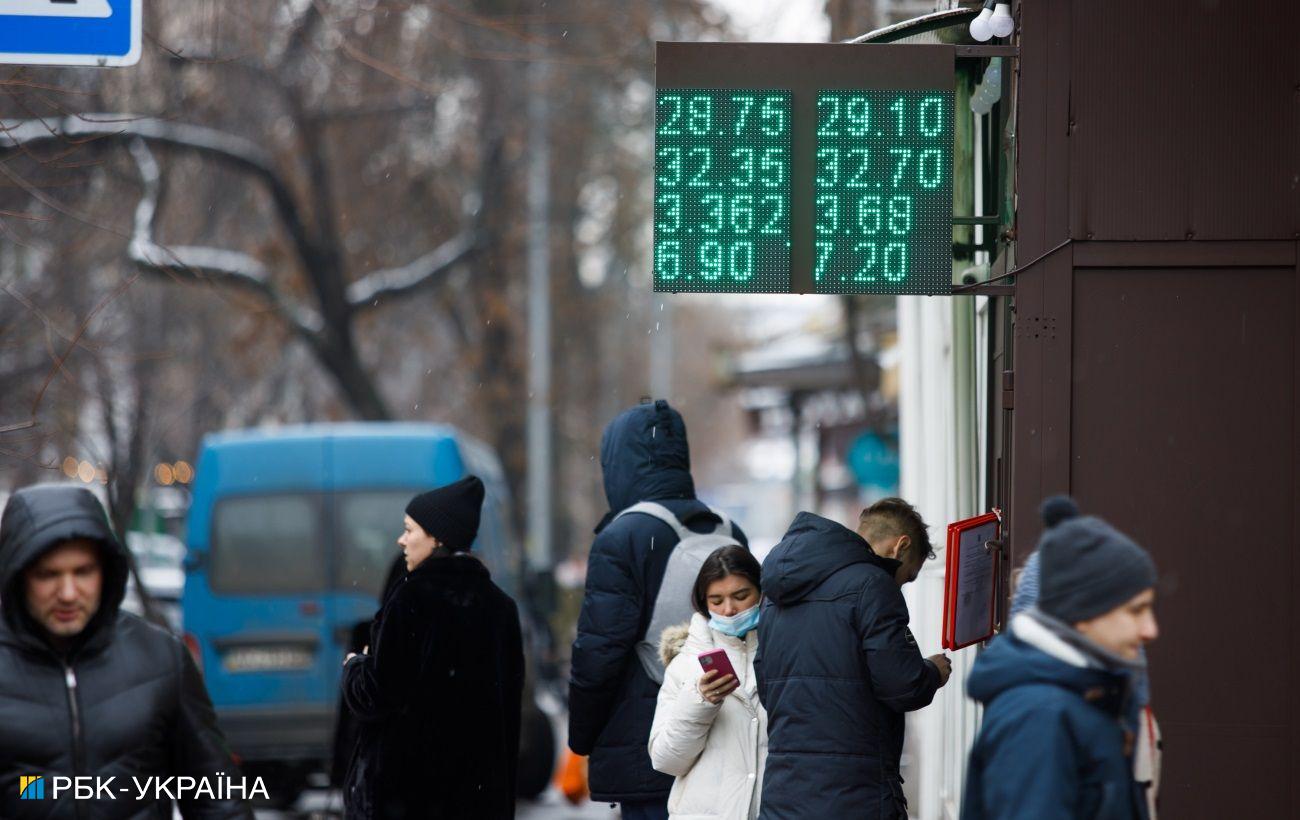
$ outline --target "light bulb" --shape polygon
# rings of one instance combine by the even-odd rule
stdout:
[[[990,39],[993,35],[990,23],[993,13],[990,8],[986,7],[981,10],[978,16],[971,20],[968,28],[973,39],[980,42],[984,42]]]
[[[1014,19],[1011,15],[1008,3],[998,2],[988,25],[994,37],[1003,38],[1010,36],[1013,32],[1015,27]]]

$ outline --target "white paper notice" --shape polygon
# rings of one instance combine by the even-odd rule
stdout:
[[[992,621],[995,598],[994,582],[997,554],[986,552],[984,544],[996,538],[998,523],[990,520],[986,525],[963,532],[960,537],[956,610],[953,634],[953,643],[959,646],[977,641],[989,633]]]

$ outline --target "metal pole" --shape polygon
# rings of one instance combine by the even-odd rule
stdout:
[[[529,127],[527,194],[529,229],[526,261],[529,281],[528,326],[530,361],[528,373],[527,453],[528,461],[527,488],[527,553],[531,570],[545,572],[552,570],[552,504],[551,335],[549,217],[550,204],[549,177],[550,172],[547,83],[549,76],[548,64],[538,59],[529,67],[530,91],[527,108]]]
[[[667,294],[656,294],[653,304],[653,314],[651,318],[652,338],[650,356],[650,377],[651,395],[657,398],[672,399],[674,343],[673,332],[673,303]]]

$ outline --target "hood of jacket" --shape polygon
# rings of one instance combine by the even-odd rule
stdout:
[[[74,650],[107,642],[125,594],[129,564],[126,550],[112,532],[102,506],[90,491],[82,487],[50,484],[22,488],[9,498],[0,521],[0,613],[12,637],[25,645],[49,648],[43,631],[27,612],[22,572],[57,544],[74,539],[87,539],[99,543],[103,575],[100,607],[74,643]]]
[[[840,524],[810,512],[799,512],[783,538],[763,562],[763,596],[783,606],[801,601],[830,576],[847,566],[860,563],[871,564],[882,568],[892,577],[901,565],[899,561],[878,556],[861,536]]]
[[[1074,692],[1085,700],[1109,711],[1118,712],[1127,687],[1127,674],[1088,665],[1083,657],[1064,645],[1057,646],[1033,632],[1017,627],[1024,626],[1027,615],[1015,616],[1010,630],[997,638],[978,658],[968,679],[967,690],[970,697],[986,705],[1002,694],[1017,687],[1034,684],[1048,684]]]
[[[640,405],[629,409],[618,416],[605,428],[601,444],[601,458],[604,486],[610,512],[607,519],[637,502],[695,498],[695,490],[690,471],[690,462],[686,428],[682,416],[663,399],[650,404]]]
[[[659,644],[659,657],[666,668],[682,651],[688,639],[690,632],[690,623],[684,623],[666,628],[661,634]]]

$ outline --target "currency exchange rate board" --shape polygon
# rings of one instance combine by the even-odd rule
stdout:
[[[661,43],[657,43],[653,217],[653,278],[656,292],[945,294],[953,291],[954,52],[951,46],[888,44]]]
[[[788,91],[753,89],[659,90],[656,100],[656,127],[654,225],[654,282],[657,290],[719,292],[788,292],[790,285],[790,191],[791,95]]]
[[[943,293],[951,290],[952,163],[952,92],[867,90],[863,91],[822,91],[817,98],[815,202],[815,290],[824,293]]]

